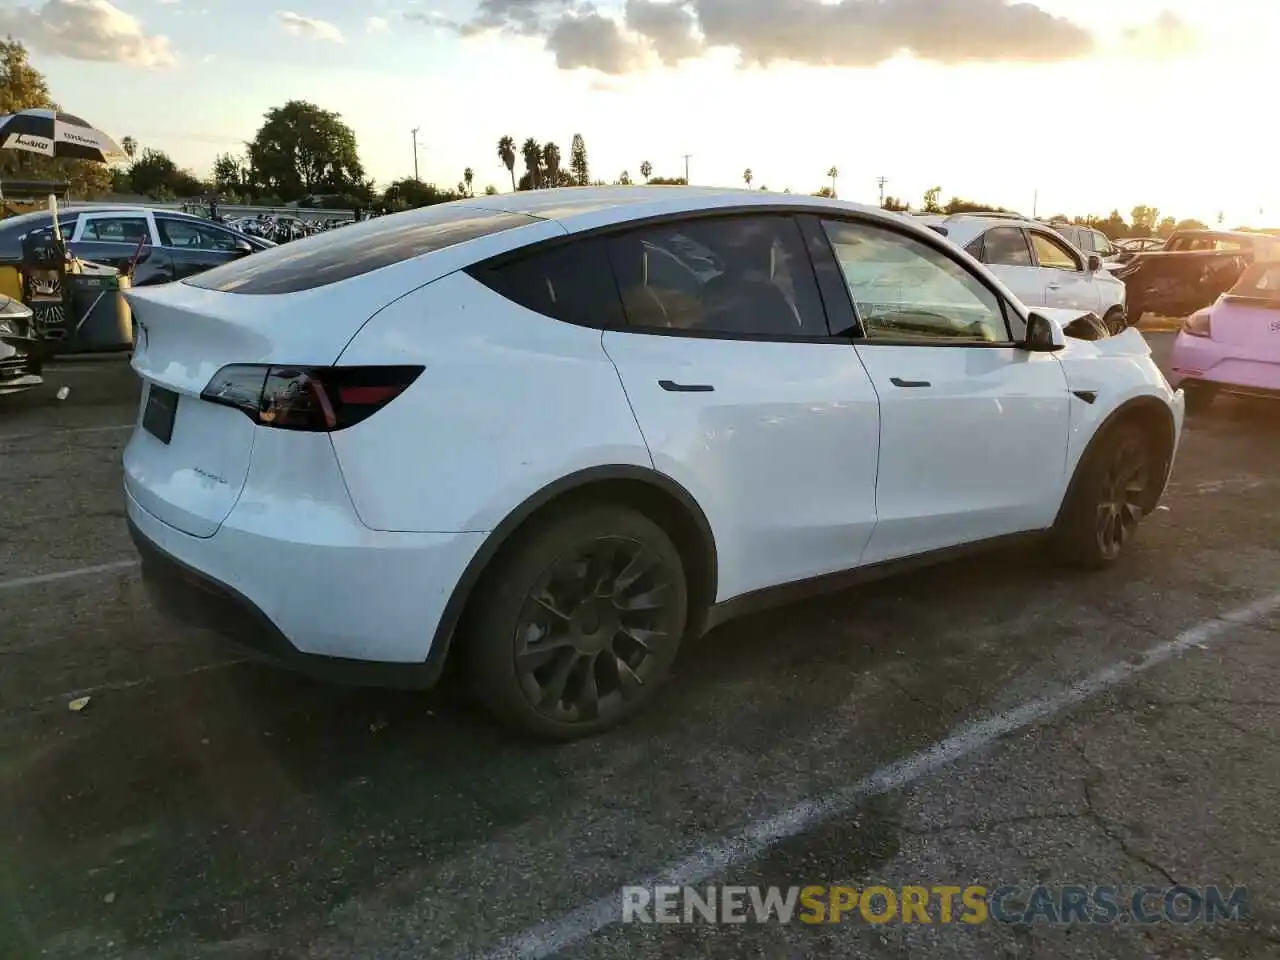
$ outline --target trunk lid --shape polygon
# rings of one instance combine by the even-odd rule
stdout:
[[[1227,295],[1223,297],[1213,309],[1211,317],[1211,337],[1215,342],[1256,349],[1268,359],[1280,357],[1280,301]]]
[[[218,369],[230,363],[332,365],[348,342],[376,307],[344,296],[338,288],[328,288],[323,309],[317,308],[313,291],[284,295],[254,296],[217,292],[178,283],[126,291],[137,329],[137,343],[131,364],[145,383],[137,423],[124,455],[126,488],[140,506],[167,524],[199,538],[212,536],[235,505],[247,480],[257,426],[241,411],[200,400],[200,394]],[[165,422],[172,424],[167,441],[144,424],[160,425],[161,436]]]

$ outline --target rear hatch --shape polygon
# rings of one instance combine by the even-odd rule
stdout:
[[[126,487],[139,505],[161,520],[194,536],[211,537],[233,508],[246,482],[257,427],[244,412],[201,400],[201,393],[219,369],[228,364],[287,364],[324,366],[332,363],[374,308],[346,304],[335,288],[327,291],[326,309],[316,309],[315,290],[286,295],[252,296],[219,292],[177,283],[126,291],[133,313],[138,341],[131,364],[145,382],[137,426],[124,455]]]
[[[1280,299],[1272,299],[1227,295],[1214,307],[1211,322],[1211,339],[1220,343],[1252,348],[1260,353],[1259,359],[1273,360],[1280,358]]]

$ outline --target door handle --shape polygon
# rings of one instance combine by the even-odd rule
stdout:
[[[902,388],[926,388],[931,386],[930,381],[912,380],[907,380],[893,376],[890,381],[894,386]]]
[[[659,380],[658,385],[664,390],[670,392],[713,392],[715,388],[709,384],[682,384],[674,382],[670,380]]]
[[[1052,290],[1057,290],[1061,288],[1061,284],[1057,283],[1049,283],[1046,288]]]

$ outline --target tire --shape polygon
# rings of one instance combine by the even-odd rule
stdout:
[[[1116,336],[1124,332],[1129,325],[1127,320],[1125,311],[1123,307],[1114,307],[1108,311],[1104,319],[1105,324],[1111,336]]]
[[[494,716],[514,731],[543,739],[566,740],[598,733],[635,715],[656,692],[675,658],[688,618],[688,588],[681,556],[663,529],[643,514],[621,506],[593,505],[548,516],[503,550],[493,568],[487,572],[471,606],[464,638],[471,687],[478,700]]]
[[[1088,450],[1068,493],[1068,497],[1053,534],[1060,554],[1070,564],[1093,569],[1105,568],[1115,563],[1136,531],[1143,514],[1154,472],[1150,447],[1146,437],[1135,423],[1122,421],[1113,426]]]
[[[1197,416],[1206,413],[1216,397],[1217,392],[1215,388],[1199,385],[1188,385],[1183,386],[1186,412],[1188,416]]]

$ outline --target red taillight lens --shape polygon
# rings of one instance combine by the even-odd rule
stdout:
[[[386,405],[413,383],[423,370],[421,366],[337,367],[295,367],[235,364],[220,368],[201,394],[202,400],[239,409],[260,425],[281,429],[324,432],[340,430],[361,422]]]
[[[1207,311],[1201,311],[1191,315],[1183,322],[1183,332],[1191,336],[1211,338],[1211,314]]]

